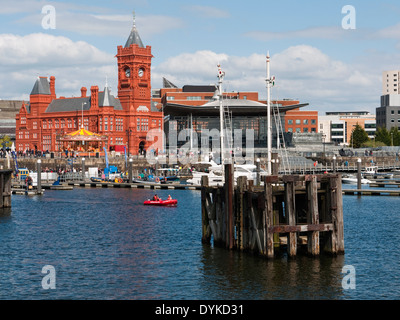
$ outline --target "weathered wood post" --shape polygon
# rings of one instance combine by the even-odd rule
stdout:
[[[361,189],[361,160],[359,157],[357,160],[357,189]]]
[[[208,184],[209,184],[207,176],[202,176],[201,181],[201,197],[202,217],[202,243],[209,244],[210,244],[211,236],[208,230],[209,230],[209,226],[208,209],[206,196]]]
[[[307,198],[308,202],[307,219],[307,224],[315,226],[319,224],[318,199],[317,176],[313,175],[306,178]],[[307,240],[308,254],[315,256],[320,254],[319,231],[310,231],[307,235]]]
[[[238,200],[237,201],[237,214],[239,221],[238,244],[239,250],[243,250],[247,247],[245,246],[247,239],[247,232],[245,227],[246,211],[247,208],[246,201],[244,201],[244,196],[245,192],[247,189],[247,177],[245,176],[239,176],[237,182],[237,196]]]
[[[260,182],[260,173],[261,165],[260,160],[261,159],[257,158],[256,163],[256,184],[258,187],[261,183]]]
[[[269,258],[274,258],[274,234],[271,230],[274,224],[274,217],[273,204],[273,196],[272,183],[276,183],[278,180],[278,176],[266,176],[264,180],[265,207],[264,214],[264,224],[265,228],[264,233],[264,245],[265,255]]]
[[[273,153],[271,154],[272,160],[272,174],[273,176],[277,176],[279,173],[279,157],[278,153]]]
[[[225,216],[227,217],[226,222],[226,245],[229,249],[233,249],[234,245],[234,236],[233,231],[234,233],[233,212],[233,203],[234,181],[234,164],[226,164],[224,168],[225,176],[225,182],[224,186],[225,192]]]
[[[12,170],[0,170],[0,208],[7,208],[11,207],[11,183],[12,177],[11,179],[12,174]]]
[[[288,225],[295,227],[296,225],[296,217],[295,194],[295,181],[294,176],[284,176],[285,192],[285,208],[288,220]],[[288,236],[287,247],[289,257],[293,257],[296,256],[297,250],[297,232],[295,231],[293,232],[289,232]]]

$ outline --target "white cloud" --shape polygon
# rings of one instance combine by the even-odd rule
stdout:
[[[5,99],[26,99],[30,92],[37,76],[53,76],[57,78],[56,84],[57,94],[66,96],[79,95],[81,86],[99,85],[100,89],[104,85],[106,76],[116,89],[116,62],[114,55],[103,52],[88,43],[81,41],[75,42],[65,37],[38,33],[23,36],[0,34],[0,74],[0,83],[2,83],[0,98]]]
[[[286,31],[277,32],[265,31],[256,31],[246,32],[244,35],[259,41],[267,41],[285,39],[313,38],[316,39],[342,39],[349,36],[351,34],[342,28],[338,26],[321,26],[319,27],[314,27],[300,30]]]
[[[279,99],[289,98],[298,99],[302,102],[310,103],[309,109],[325,111],[334,110],[365,109],[374,113],[379,99],[381,84],[374,71],[370,69],[368,64],[352,65],[333,59],[315,47],[304,45],[290,47],[283,51],[271,56],[271,74],[276,76],[276,85],[272,91],[272,99]],[[266,54],[253,54],[246,57],[230,56],[226,54],[209,51],[198,51],[194,53],[186,53],[169,59],[154,68],[153,73],[154,84],[160,86],[162,77],[166,78],[178,86],[182,86],[186,84],[217,84],[217,63],[221,63],[222,68],[226,73],[224,81],[224,89],[228,91],[258,91],[260,98],[265,98],[266,94],[265,80],[266,76]]]
[[[204,18],[227,18],[230,16],[229,12],[213,7],[209,6],[193,5],[187,7],[186,6],[187,10],[195,13],[203,17]]]

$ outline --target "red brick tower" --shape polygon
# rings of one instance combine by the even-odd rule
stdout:
[[[152,60],[151,46],[144,47],[135,25],[135,17],[134,19],[133,26],[128,39],[124,47],[120,46],[117,47],[118,77],[118,97],[123,109],[128,115],[125,120],[124,126],[128,131],[129,151],[135,154],[140,145],[145,149],[148,145],[146,142],[146,136],[147,130],[142,130],[146,128],[149,129],[149,123],[151,116],[151,58]]]

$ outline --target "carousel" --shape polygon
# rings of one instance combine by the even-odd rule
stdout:
[[[71,133],[59,137],[57,140],[63,144],[63,150],[68,150],[68,152],[78,153],[81,156],[89,156],[89,158],[91,154],[101,153],[102,147],[106,145],[108,138],[107,136],[98,134],[87,130],[82,127],[80,129]]]

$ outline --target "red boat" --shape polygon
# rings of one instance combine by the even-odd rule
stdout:
[[[163,206],[177,206],[177,200],[175,199],[171,199],[169,200],[150,200],[144,201],[144,205],[148,205]]]

